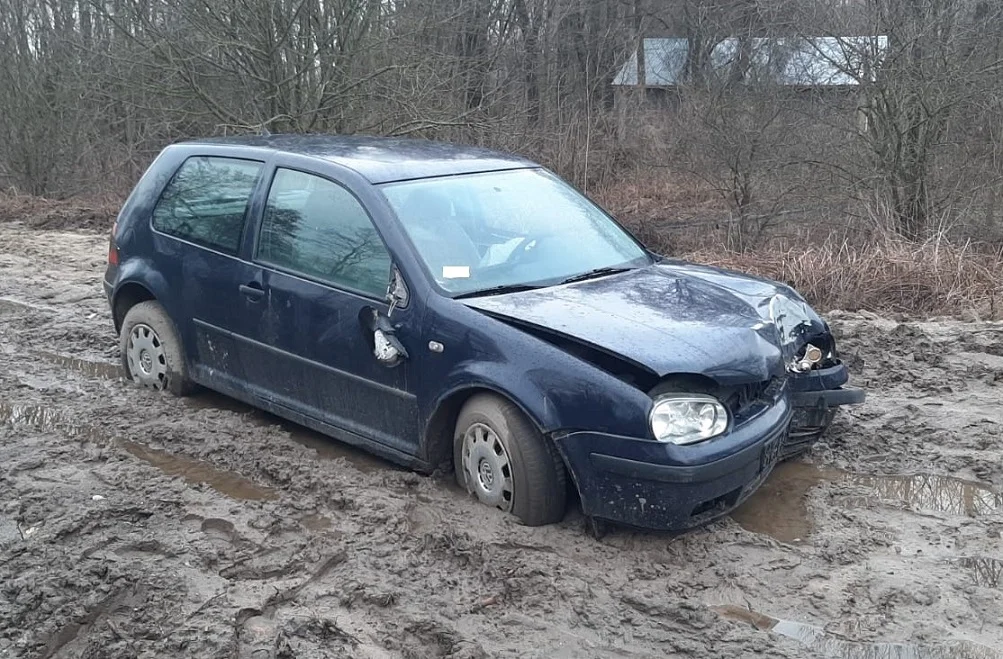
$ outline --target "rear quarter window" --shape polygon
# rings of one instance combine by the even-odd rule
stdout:
[[[238,251],[244,227],[247,205],[263,166],[262,162],[222,157],[197,156],[186,159],[163,192],[153,212],[152,226],[158,231],[234,255]]]

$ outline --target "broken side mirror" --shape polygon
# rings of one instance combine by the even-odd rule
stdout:
[[[373,330],[374,342],[373,354],[382,365],[389,367],[394,367],[408,357],[408,353],[397,337],[394,327],[389,317],[373,309]]]
[[[394,310],[398,308],[405,308],[409,300],[409,291],[396,265],[392,267],[390,280],[387,291],[386,300],[390,306],[387,315],[388,317],[392,316]]]
[[[394,266],[391,272],[391,277],[388,287],[386,299],[389,304],[389,308],[386,315],[376,310],[372,310],[373,354],[380,363],[388,367],[393,367],[409,357],[407,351],[396,336],[395,328],[390,319],[395,309],[407,307],[409,299],[409,292],[398,269]]]

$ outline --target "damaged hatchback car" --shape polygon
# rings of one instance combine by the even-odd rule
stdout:
[[[520,157],[442,143],[357,137],[264,136],[200,141],[168,146],[153,163],[126,202],[113,231],[105,283],[120,341],[123,369],[136,383],[181,394],[203,385],[423,472],[452,468],[460,485],[480,501],[534,526],[562,520],[568,495],[577,494],[586,517],[657,529],[685,529],[729,512],[756,489],[778,462],[803,450],[831,423],[837,406],[862,402],[864,392],[849,387],[829,328],[794,290],[781,284],[654,255],[597,206],[549,171]]]

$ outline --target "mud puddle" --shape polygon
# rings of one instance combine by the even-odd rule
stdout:
[[[189,482],[204,483],[221,493],[236,499],[251,500],[275,499],[277,495],[273,490],[259,486],[244,478],[232,473],[218,470],[203,462],[146,447],[131,441],[114,439],[112,440],[134,456],[156,467],[168,475],[180,476]],[[105,439],[96,428],[75,424],[60,412],[43,406],[0,403],[0,423],[17,429],[25,428],[58,433],[73,437],[83,437],[96,440]]]
[[[952,640],[939,643],[923,644],[855,641],[827,631],[821,627],[799,622],[776,618],[735,605],[719,605],[710,608],[725,618],[748,624],[758,629],[778,634],[796,640],[809,648],[814,656],[844,659],[1003,659],[1003,653],[984,645],[962,640]]]
[[[362,472],[370,473],[399,467],[366,452],[222,394],[209,390],[204,390],[197,395],[184,399],[185,403],[199,409],[212,409],[225,410],[239,414],[258,427],[280,426],[293,441],[312,449],[323,459],[343,459]],[[114,380],[121,379],[123,375],[120,366],[114,363],[93,361],[37,349],[31,353],[41,359],[80,374]],[[8,414],[0,406],[0,423],[7,417],[13,423],[25,423],[51,430],[56,429],[62,430],[72,426],[54,412],[40,408],[10,410]],[[17,308],[22,308],[21,303],[0,298],[0,304],[8,303]]]
[[[180,477],[189,482],[205,484],[225,495],[238,500],[272,500],[278,497],[273,489],[258,485],[243,477],[233,473],[217,469],[204,462],[154,449],[126,440],[120,440],[119,445],[133,456],[157,468],[166,474]]]
[[[364,473],[372,473],[390,470],[401,470],[398,466],[378,458],[327,436],[296,425],[286,421],[282,427],[289,433],[292,440],[304,446],[315,450],[319,458],[327,460],[343,459],[358,470]]]
[[[72,371],[90,376],[111,379],[120,379],[122,375],[121,367],[113,363],[92,361],[70,356],[44,351],[34,351],[35,355],[44,360]]]
[[[859,474],[831,468],[822,468],[809,463],[787,462],[778,466],[760,489],[732,514],[732,518],[747,530],[768,535],[783,542],[794,543],[807,542],[815,525],[807,506],[807,495],[812,488],[823,483],[844,484],[865,492],[845,497],[842,501],[849,507],[875,502],[892,503],[926,511],[973,517],[1003,508],[1003,497],[984,484],[951,477],[927,474],[885,476]]]
[[[37,405],[12,404],[0,402],[0,424],[9,426],[15,429],[28,428],[50,432],[57,432],[73,437],[96,437],[95,431],[91,428],[74,423],[65,415],[58,411],[45,406]]]
[[[396,465],[352,446],[300,425],[214,391],[205,390],[197,395],[186,399],[186,403],[190,404],[199,409],[224,409],[242,415],[245,419],[259,427],[270,427],[277,426],[287,433],[293,441],[315,451],[320,459],[343,459],[361,472],[366,473],[400,469]]]

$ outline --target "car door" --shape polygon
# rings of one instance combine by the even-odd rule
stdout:
[[[194,155],[185,159],[163,191],[152,213],[153,258],[169,289],[176,292],[166,303],[183,339],[196,381],[213,388],[229,390],[239,387],[243,378],[232,335],[242,321],[239,311],[243,302],[238,288],[252,273],[252,265],[239,258],[251,198],[264,168],[262,161],[213,155]]]
[[[261,273],[247,283],[262,287],[260,303],[250,305],[240,354],[246,380],[257,396],[273,405],[278,405],[413,456],[417,449],[418,410],[414,391],[418,365],[411,358],[392,368],[381,365],[373,355],[373,314],[389,312],[385,299],[391,270],[391,256],[363,205],[346,187],[330,179],[294,168],[277,167],[272,177],[251,258]],[[393,310],[392,322],[406,328],[418,326],[412,308]]]

